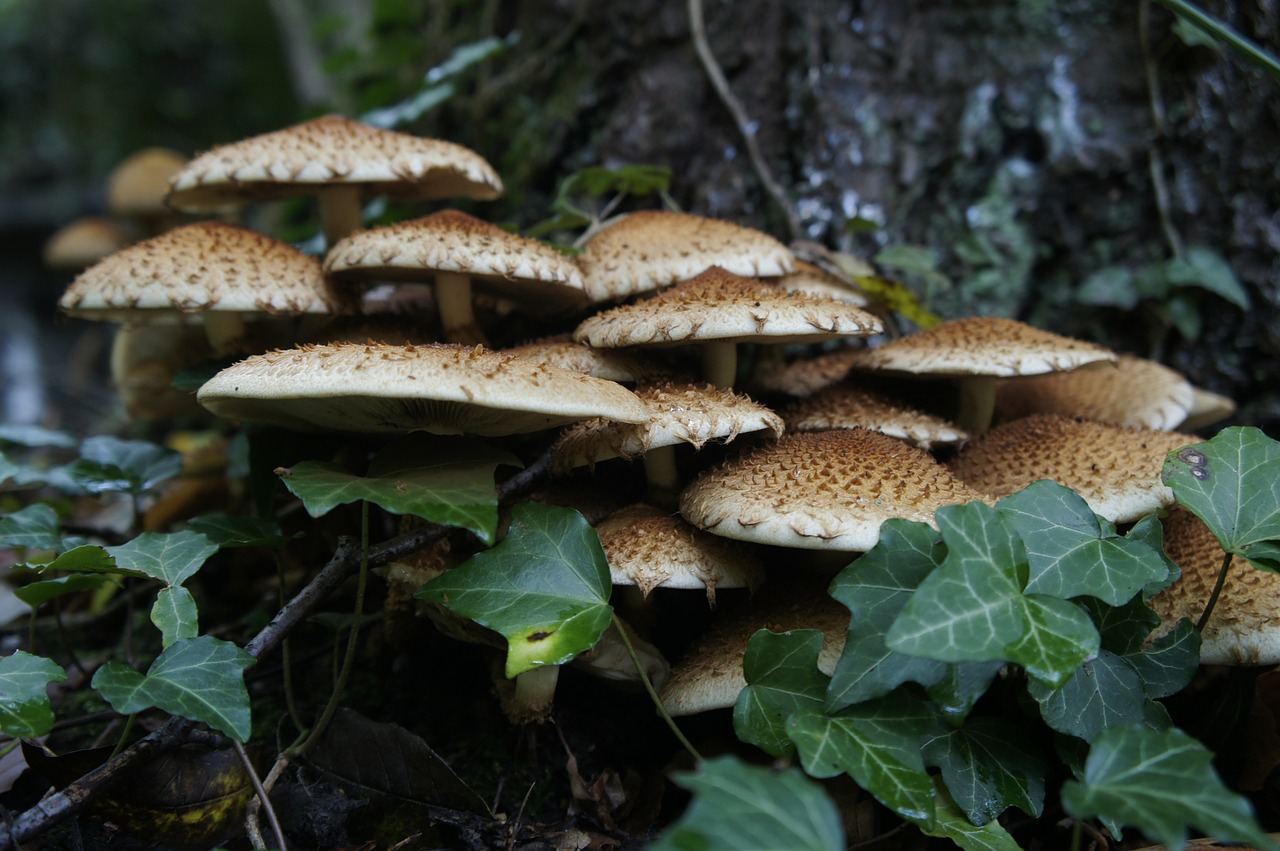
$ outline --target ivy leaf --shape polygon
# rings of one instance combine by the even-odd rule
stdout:
[[[42,549],[55,550],[61,548],[62,542],[57,514],[51,506],[43,503],[36,503],[19,510],[0,517],[0,542],[6,547],[30,549]]]
[[[886,697],[853,706],[834,716],[810,712],[797,712],[787,721],[788,734],[795,744],[805,771],[813,777],[823,778],[846,773],[881,802],[904,817],[931,821],[934,809],[934,788],[921,756],[921,739],[936,727],[937,719],[924,702],[899,690]]]
[[[749,640],[743,662],[744,674],[747,686],[740,692],[734,708],[734,730],[740,740],[755,745],[776,758],[791,756],[796,750],[786,731],[786,720],[792,713],[805,709],[815,712],[822,710],[829,680],[816,666],[824,638],[819,630],[796,630],[780,634],[760,629]]]
[[[264,547],[269,548],[281,547],[289,541],[290,537],[281,534],[278,526],[275,522],[245,517],[236,517],[223,513],[210,513],[191,518],[187,523],[187,529],[203,535],[220,548]]]
[[[14,594],[33,609],[37,609],[46,602],[52,599],[88,590],[95,590],[105,584],[112,581],[109,576],[102,574],[71,573],[65,576],[28,583],[16,588]]]
[[[51,660],[19,650],[0,659],[0,732],[15,738],[34,738],[49,732],[54,722],[54,716],[46,687],[52,682],[60,682],[66,679],[66,672]]]
[[[1230,266],[1220,254],[1208,248],[1198,246],[1188,248],[1183,256],[1171,259],[1168,264],[1166,274],[1169,281],[1174,286],[1199,288],[1215,294],[1243,310],[1247,310],[1250,305],[1249,296]]]
[[[1007,659],[1021,664],[1032,677],[1053,685],[1064,683],[1081,663],[1097,655],[1101,637],[1084,609],[1065,600],[1036,595],[1024,597],[1023,602],[1027,616],[1027,628],[1022,638],[1005,649]]]
[[[86,438],[80,447],[81,458],[64,468],[70,479],[89,493],[122,491],[137,493],[145,492],[161,482],[176,476],[181,472],[181,457],[179,453],[146,441],[124,440],[108,436]]]
[[[809,780],[797,769],[789,768],[780,772],[744,763],[730,755],[703,761],[696,772],[677,774],[671,777],[676,784],[693,793],[693,800],[684,814],[654,843],[648,846],[649,851],[672,851],[694,849],[701,851],[737,851],[750,848],[769,849],[773,851],[844,851],[845,840],[840,818],[835,806],[818,785]]]
[[[1086,761],[1083,780],[1068,780],[1061,791],[1065,810],[1076,818],[1100,817],[1114,823],[1137,827],[1148,839],[1165,844],[1171,851],[1180,851],[1185,846],[1190,826],[1219,839],[1238,840],[1260,848],[1275,849],[1276,843],[1259,827],[1246,798],[1228,790],[1212,768],[1213,753],[1176,727],[1160,732],[1136,726],[1109,729],[1097,737]]]
[[[162,647],[167,648],[177,640],[195,638],[198,634],[198,613],[196,603],[189,590],[180,586],[162,588],[153,604],[150,617],[153,623],[162,632]]]
[[[1041,480],[999,501],[997,506],[1026,546],[1030,577],[1024,590],[1025,594],[1043,594],[1064,599],[1087,595],[1099,598],[1112,605],[1122,605],[1146,585],[1168,578],[1168,566],[1160,553],[1151,549],[1142,539],[1127,539],[1116,534],[1114,525],[1094,514],[1082,497],[1056,482]]]
[[[1133,272],[1121,266],[1108,266],[1088,275],[1076,290],[1075,298],[1078,302],[1089,305],[1105,307],[1115,307],[1125,311],[1130,311],[1137,307],[1141,296]]]
[[[154,706],[172,714],[205,723],[241,742],[247,741],[251,731],[249,698],[243,676],[244,670],[255,662],[255,658],[235,644],[205,635],[176,641],[159,655],[145,676],[124,664],[109,661],[94,675],[91,685],[121,714],[132,714]]]
[[[1112,606],[1087,597],[1079,601],[1096,625],[1101,637],[1101,648],[1122,656],[1141,652],[1147,638],[1160,623],[1160,617],[1141,599],[1136,597],[1122,606]]]
[[[77,443],[76,438],[66,433],[31,424],[0,423],[0,442],[15,444],[28,447],[47,447],[63,449],[74,449]]]
[[[1216,536],[1225,551],[1241,555],[1263,569],[1280,571],[1280,554],[1275,545],[1264,544],[1280,540],[1280,444],[1255,427],[1233,427],[1224,429],[1209,441],[1181,448],[1167,457],[1162,474],[1162,481],[1172,489],[1177,500],[1202,520]]]
[[[1104,650],[1093,660],[1084,664],[1062,685],[1056,688],[1033,678],[1028,682],[1028,691],[1040,706],[1041,716],[1052,729],[1092,742],[1106,729],[1117,726],[1131,726],[1159,722],[1157,726],[1167,726],[1167,715],[1162,714],[1161,707],[1150,700],[1139,673],[1125,658]]]
[[[502,634],[509,641],[505,675],[510,678],[538,666],[563,664],[594,645],[610,622],[612,611],[607,602],[612,588],[606,557],[595,532],[582,515],[569,508],[523,502],[513,507],[508,537],[491,549],[477,554],[423,586],[415,596],[440,603],[455,612]]]
[[[97,573],[117,573],[142,578],[146,575],[137,571],[117,566],[113,557],[102,546],[86,544],[65,551],[48,563],[24,563],[17,566],[44,573],[55,570]]]
[[[1043,807],[1047,762],[1039,753],[1038,747],[1020,730],[1001,718],[970,719],[964,726],[927,739],[922,747],[927,764],[939,767],[948,791],[973,824],[979,827],[993,820],[1009,806],[1016,806],[1029,815],[1039,816]]]
[[[292,468],[277,470],[289,490],[302,501],[310,515],[317,518],[339,505],[366,499],[393,514],[411,514],[436,523],[461,527],[475,533],[485,544],[492,544],[498,523],[498,496],[493,476],[499,465],[521,466],[513,455],[467,438],[416,434],[385,446],[371,462],[367,476],[356,476],[334,464],[310,461],[295,464]]]
[[[170,586],[179,586],[197,572],[210,556],[218,550],[218,546],[202,534],[189,530],[173,533],[145,532],[123,545],[104,549],[115,561],[117,568],[128,568],[138,574],[158,580]]]
[[[1190,620],[1182,619],[1172,631],[1153,642],[1149,648],[1124,657],[1140,676],[1146,696],[1154,699],[1167,697],[1177,693],[1189,685],[1200,664],[1201,654],[1201,635]]]
[[[911,819],[926,835],[950,840],[965,851],[1021,851],[1021,847],[998,821],[991,820],[979,827],[970,821],[948,794],[947,789],[938,785],[934,818],[929,822]]]
[[[4,453],[0,451],[0,483],[9,482],[15,486],[23,486],[38,483],[43,483],[53,475],[53,471],[45,470],[30,465],[18,463],[12,460]]]

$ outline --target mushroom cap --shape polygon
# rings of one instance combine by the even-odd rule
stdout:
[[[725,537],[781,546],[851,552],[869,551],[878,542],[881,522],[894,517],[931,523],[940,506],[985,499],[984,495],[957,479],[928,453],[901,441],[863,428],[789,434],[776,441],[753,446],[734,459],[704,471],[680,494],[680,513],[694,525]]]
[[[641,352],[616,349],[595,348],[573,340],[570,334],[544,338],[504,349],[504,353],[533,360],[551,366],[623,383],[634,383],[670,374],[672,370],[668,365]]]
[[[587,305],[580,272],[573,260],[545,243],[523,237],[460,211],[450,209],[391,225],[359,231],[338,241],[327,254],[323,270],[333,278],[356,280],[424,280],[439,271],[468,275],[475,285],[544,312]]]
[[[764,233],[728,221],[672,211],[638,211],[627,215],[598,232],[585,242],[579,260],[588,294],[593,302],[620,300],[635,294],[659,289],[697,275],[712,266],[718,266],[736,274],[751,277],[783,275],[794,268],[794,256],[782,243]]]
[[[1125,425],[1161,430],[1178,428],[1184,421],[1193,404],[1193,388],[1181,374],[1157,362],[1121,353],[1114,369],[1093,369],[1020,378],[1001,383],[997,389],[996,411],[1003,419],[1016,419],[1036,413],[1051,413]]]
[[[487,200],[502,196],[502,182],[488,162],[475,152],[454,143],[382,129],[337,115],[326,115],[300,124],[217,147],[196,157],[172,179],[168,203],[175,208],[192,211],[211,211],[252,201],[309,195],[329,185],[359,185],[367,195],[383,194],[403,199],[459,197]]]
[[[59,229],[47,240],[43,248],[43,259],[46,266],[54,270],[80,271],[128,245],[131,240],[129,234],[111,218],[92,216],[77,219]]]
[[[1186,419],[1180,427],[1188,431],[1197,430],[1232,416],[1237,411],[1237,405],[1231,398],[1203,388],[1193,386],[1193,402]]]
[[[645,423],[634,424],[599,418],[583,421],[565,431],[556,446],[552,464],[554,469],[563,471],[616,457],[634,458],[659,447],[688,443],[699,449],[712,439],[731,443],[739,434],[768,430],[776,437],[783,432],[783,420],[768,408],[744,395],[708,384],[687,383],[664,379],[635,387],[634,393],[651,414]]]
[[[1073,370],[1091,363],[1114,362],[1117,356],[1101,346],[1047,332],[1015,320],[996,317],[973,317],[943,322],[933,327],[864,351],[854,364],[855,369],[875,370],[910,376],[960,377],[977,375],[1007,377]]]
[[[125,158],[111,172],[107,181],[107,208],[112,214],[124,216],[151,216],[172,213],[165,200],[171,178],[187,164],[189,158],[178,152],[164,147],[150,147],[138,151]]]
[[[673,667],[670,678],[660,694],[664,706],[673,717],[732,707],[746,683],[743,667],[746,650],[752,636],[760,629],[782,632],[799,629],[818,629],[824,633],[824,642],[818,657],[818,668],[829,675],[834,671],[847,637],[850,615],[848,609],[822,592],[806,595],[758,595],[760,603],[724,619],[705,633]]]
[[[1241,556],[1232,556],[1226,579],[1209,620],[1201,634],[1201,661],[1205,664],[1254,666],[1280,664],[1280,574],[1258,569]],[[1224,555],[1217,539],[1204,523],[1189,511],[1179,506],[1172,509],[1163,522],[1165,551],[1182,572],[1180,579],[1147,601],[1163,622],[1157,635],[1172,629],[1181,618],[1199,619],[1216,583]]]
[[[1072,419],[1052,414],[1041,414],[1002,424],[974,439],[947,464],[954,473],[968,484],[997,498],[1009,495],[1041,479],[1051,479],[1078,492],[1096,514],[1117,523],[1133,521],[1154,510],[1173,504],[1173,493],[1159,478],[1167,453],[1199,439],[1185,434]]]
[[[788,292],[798,292],[831,298],[861,307],[867,307],[870,303],[869,297],[856,285],[812,263],[797,259],[794,271],[786,274],[776,280],[776,285]]]
[[[338,343],[306,346],[253,356],[221,371],[198,391],[199,402],[214,413],[229,419],[271,423],[306,430],[394,433],[422,430],[443,434],[507,435],[548,429],[597,415],[638,423],[649,415],[630,391],[614,383],[477,348],[442,344],[424,346]]]
[[[789,431],[801,432],[862,427],[903,440],[928,451],[933,445],[954,445],[964,443],[968,438],[967,433],[946,420],[897,403],[887,397],[851,383],[843,382],[830,385],[788,406],[783,416]]]
[[[713,604],[716,588],[755,588],[764,580],[764,571],[759,556],[747,545],[712,535],[697,529],[678,516],[641,502],[620,509],[595,526],[608,559],[613,585],[637,585],[646,597],[656,587],[679,589],[704,589]]]
[[[751,379],[751,387],[765,393],[779,393],[803,398],[846,378],[856,360],[862,356],[862,349],[847,346],[809,358],[800,359],[784,365],[760,364]]]
[[[177,314],[207,311],[284,314],[324,314],[333,312],[318,261],[283,242],[252,230],[209,220],[181,227],[115,252],[80,274],[61,297],[60,308],[74,316],[111,321],[141,321],[145,311],[155,311],[160,322]]]
[[[683,345],[699,341],[791,343],[876,334],[884,330],[878,317],[850,304],[803,294],[787,293],[771,285],[731,273],[723,268],[713,267],[692,278],[644,300],[613,308],[583,321],[574,332],[574,338],[597,347],[654,346]]]

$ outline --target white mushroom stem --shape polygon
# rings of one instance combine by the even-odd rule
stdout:
[[[330,186],[319,194],[318,199],[321,225],[326,241],[326,247],[332,247],[336,242],[360,229],[363,225],[361,189],[355,185]]]
[[[447,342],[467,344],[485,343],[484,337],[475,322],[472,301],[471,279],[469,275],[455,272],[437,271],[435,275],[435,293],[444,336]]]
[[[201,317],[208,341],[215,354],[222,355],[233,354],[239,352],[239,345],[247,333],[243,315],[234,311],[211,311],[203,312]]]
[[[646,479],[647,500],[669,508],[675,504],[679,491],[679,479],[675,456],[675,445],[668,445],[649,449],[643,457]]]
[[[545,720],[550,714],[559,672],[559,665],[547,665],[526,671],[516,676],[514,698],[509,709],[509,716],[514,723],[523,723]]]
[[[730,341],[712,341],[701,343],[702,353],[702,372],[704,380],[721,389],[732,389],[736,380],[737,362],[737,343]]]
[[[970,376],[961,379],[959,385],[960,401],[959,410],[956,420],[958,427],[972,435],[976,435],[986,431],[990,426],[994,412],[997,378],[990,376]]]

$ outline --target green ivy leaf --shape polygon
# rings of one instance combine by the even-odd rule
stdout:
[[[56,550],[61,548],[62,542],[57,514],[51,506],[43,503],[35,503],[15,512],[9,513],[0,518],[0,545],[9,548],[40,549]]]
[[[499,465],[521,466],[513,455],[468,438],[416,434],[383,447],[370,465],[367,476],[356,476],[333,464],[307,460],[279,472],[287,488],[300,499],[311,516],[319,517],[339,505],[366,499],[393,514],[411,514],[436,523],[461,527],[474,533],[486,544],[492,543],[498,523],[498,496],[493,476]]]
[[[505,675],[510,678],[538,666],[563,664],[594,645],[610,622],[612,611],[608,604],[611,586],[607,560],[595,531],[580,514],[570,508],[523,502],[513,507],[509,531],[505,539],[493,548],[477,554],[423,586],[415,596],[431,600],[504,635],[509,643]]]
[[[109,576],[102,574],[73,573],[62,577],[23,584],[14,590],[15,595],[33,609],[37,609],[46,602],[52,599],[88,590],[94,590],[113,580]]]
[[[95,573],[115,573],[142,578],[146,576],[137,571],[117,566],[113,557],[102,546],[85,544],[65,551],[48,563],[24,563],[17,566],[43,573],[56,570]]]
[[[950,840],[965,851],[1021,851],[1021,847],[998,821],[990,821],[980,826],[974,824],[949,796],[946,787],[938,786],[934,816],[931,822],[911,819],[926,835]]]
[[[163,481],[177,476],[181,470],[181,454],[146,441],[124,440],[108,436],[86,438],[80,447],[81,458],[64,468],[70,479],[90,494],[120,491],[135,493],[145,492]]]
[[[19,650],[0,659],[0,732],[15,738],[34,738],[49,732],[54,722],[54,716],[46,687],[52,682],[60,682],[66,679],[66,672],[51,660]]]
[[[1266,542],[1280,541],[1280,444],[1255,427],[1230,427],[1223,430],[1209,441],[1182,448],[1169,454],[1162,472],[1162,481],[1172,489],[1177,500],[1202,520],[1216,536],[1224,550],[1247,558],[1258,567],[1280,572],[1280,559],[1275,545],[1265,546]]]
[[[1137,597],[1121,606],[1111,606],[1094,599],[1085,597],[1079,601],[1096,625],[1101,636],[1101,648],[1122,656],[1141,652],[1147,638],[1160,623],[1160,618],[1142,599]]]
[[[744,763],[730,755],[702,761],[696,772],[673,775],[673,782],[694,794],[693,800],[684,814],[654,843],[648,846],[649,851],[740,851],[744,849],[769,849],[773,851],[842,851],[846,846],[840,818],[835,806],[820,787],[794,768],[777,771]]]
[[[1035,679],[1029,681],[1027,689],[1040,706],[1041,716],[1052,729],[1092,742],[1105,730],[1111,727],[1150,724],[1160,727],[1168,726],[1168,718],[1159,705],[1150,700],[1138,671],[1126,659],[1108,651],[1101,651],[1096,659],[1086,662],[1063,684],[1056,688]]]
[[[740,692],[734,708],[734,730],[740,740],[755,745],[775,757],[790,757],[796,750],[786,730],[786,720],[792,713],[805,709],[814,712],[822,711],[829,678],[817,668],[818,657],[824,640],[823,632],[816,630],[796,630],[780,634],[761,629],[750,638],[744,657],[743,666],[747,686]]]
[[[184,530],[176,533],[145,532],[123,545],[105,548],[107,553],[115,559],[116,569],[127,568],[138,574],[158,580],[170,586],[179,586],[197,572],[210,556],[218,550],[218,546],[199,532]]]
[[[154,706],[172,714],[205,723],[241,742],[247,741],[251,731],[250,703],[242,672],[256,661],[249,653],[232,643],[205,635],[176,641],[161,653],[145,676],[124,664],[109,661],[94,676],[91,685],[121,714],[132,714]]]
[[[1194,287],[1216,294],[1242,310],[1247,310],[1251,304],[1248,294],[1225,259],[1218,253],[1208,248],[1197,246],[1188,248],[1183,256],[1169,261],[1166,274],[1171,285],[1182,287]]]
[[[1006,658],[1023,666],[1027,673],[1038,680],[1055,685],[1065,682],[1080,664],[1097,655],[1100,645],[1100,638],[1097,630],[1085,611],[1075,604],[1059,599],[1037,595],[1023,598],[1027,619],[1027,628],[1022,638],[1007,648]]]
[[[1016,806],[1032,816],[1039,816],[1043,807],[1047,763],[1036,744],[1020,729],[1012,726],[1004,719],[988,718],[971,719],[962,727],[945,732],[925,740],[923,747],[925,762],[940,769],[948,791],[973,824],[979,827],[990,822],[1010,806]]]
[[[199,634],[197,605],[189,590],[180,586],[162,588],[153,604],[150,617],[153,623],[162,632],[162,647],[167,648],[177,640],[194,638]]]
[[[1063,599],[1086,595],[1099,598],[1112,605],[1120,605],[1131,598],[1146,585],[1167,579],[1169,566],[1160,552],[1151,549],[1144,540],[1124,538],[1116,534],[1114,525],[1094,514],[1082,497],[1056,482],[1043,479],[998,502],[997,507],[1020,537],[1026,548],[1029,567],[1029,579],[1024,590],[1025,594],[1043,594]]]
[[[77,443],[76,438],[66,433],[30,424],[0,423],[0,442],[15,444],[28,447],[47,447],[63,449],[74,449]]]
[[[187,528],[203,535],[220,548],[235,548],[254,547],[275,548],[283,546],[290,540],[289,536],[282,535],[276,522],[244,517],[235,517],[222,513],[210,513],[191,518],[187,523]]]
[[[1098,270],[1087,276],[1075,292],[1076,301],[1083,304],[1104,307],[1114,307],[1126,311],[1136,308],[1140,299],[1134,275],[1130,270],[1119,266],[1109,266]]]
[[[30,465],[18,463],[10,459],[4,452],[0,452],[0,483],[8,482],[15,486],[22,486],[44,482],[52,475],[51,471],[38,468]]]
[[[1138,727],[1122,727],[1105,730],[1095,741],[1086,762],[1083,781],[1068,780],[1061,791],[1065,810],[1076,818],[1099,817],[1118,824],[1135,826],[1149,839],[1163,843],[1172,851],[1181,851],[1186,843],[1190,826],[1223,840],[1239,840],[1260,849],[1276,849],[1276,844],[1258,825],[1246,798],[1228,790],[1212,768],[1213,753],[1178,728],[1159,731]]]
[[[833,716],[801,711],[792,715],[787,723],[789,736],[795,744],[805,771],[813,777],[824,778],[846,773],[882,803],[905,817],[930,821],[934,810],[934,786],[925,768],[921,752],[921,740],[937,727],[937,718],[925,703],[899,690],[886,697],[852,706]]]

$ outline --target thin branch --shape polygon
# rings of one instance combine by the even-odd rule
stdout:
[[[265,813],[275,839],[276,847],[280,851],[287,851],[287,846],[282,829],[275,812],[269,800],[268,795],[242,744],[232,739],[232,745],[241,761],[255,791],[257,799]],[[252,818],[246,822],[246,826],[252,836],[256,834],[256,838],[261,842],[261,836],[256,824],[256,810]]]
[[[1166,131],[1165,113],[1158,69],[1150,45],[1149,26],[1150,0],[1140,0],[1138,29],[1139,41],[1144,66],[1149,105],[1155,137],[1148,149],[1148,166],[1162,232],[1175,258],[1184,254],[1184,244],[1172,219],[1170,197],[1164,174],[1165,167],[1161,147]]]
[[[741,136],[753,167],[765,191],[783,216],[788,233],[788,241],[798,239],[801,235],[799,220],[794,208],[783,189],[774,177],[759,148],[753,123],[740,103],[733,94],[726,78],[711,50],[707,37],[701,0],[688,0],[688,11],[691,35],[696,52],[707,76],[718,96],[730,113]]]

